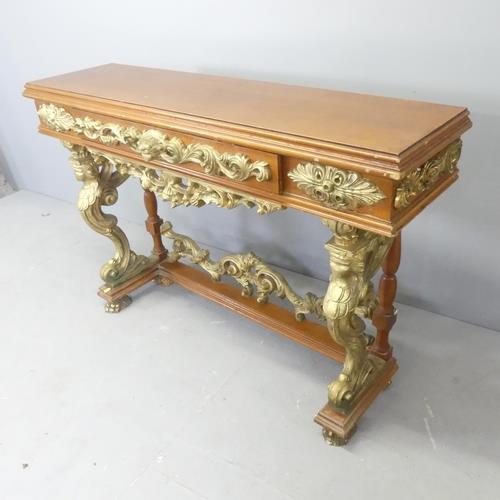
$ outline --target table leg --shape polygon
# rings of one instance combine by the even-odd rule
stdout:
[[[323,426],[325,439],[331,444],[345,444],[356,427],[352,417],[348,423],[344,416],[350,413],[363,395],[380,375],[386,372],[385,361],[369,352],[364,322],[356,313],[356,308],[370,291],[370,281],[390,247],[392,239],[353,227],[344,223],[329,221],[324,221],[335,234],[325,247],[329,253],[331,273],[330,282],[323,303],[323,309],[327,322],[328,329],[334,340],[344,348],[346,353],[343,370],[339,377],[328,386],[328,408],[319,413],[316,421]],[[328,424],[328,419],[333,419],[332,426]],[[340,417],[335,425],[336,416]],[[360,413],[359,407],[356,412]]]
[[[156,256],[160,262],[166,258],[169,253],[163,244],[161,228],[164,220],[160,218],[157,212],[158,207],[156,194],[152,191],[145,189],[144,192],[144,203],[148,216],[145,222],[147,231],[151,234],[153,241],[153,249],[152,254]],[[165,276],[159,275],[155,279],[156,283],[165,286],[170,286],[174,282]]]
[[[370,349],[372,353],[386,360],[392,356],[392,347],[389,343],[389,334],[397,319],[397,311],[393,305],[397,289],[397,282],[396,273],[399,267],[401,254],[401,232],[395,238],[382,264],[383,274],[379,283],[378,300],[378,304],[373,313],[372,322],[377,330],[377,334],[374,342]]]
[[[115,248],[115,255],[101,267],[100,275],[105,284],[100,291],[109,298],[105,308],[106,312],[118,312],[129,304],[131,300],[124,291],[117,294],[112,293],[115,288],[145,271],[157,263],[157,259],[135,254],[130,248],[129,242],[125,234],[120,228],[116,216],[102,212],[102,206],[109,206],[115,204],[118,198],[118,188],[129,176],[117,171],[114,164],[106,158],[90,154],[86,147],[72,144],[65,144],[71,152],[70,160],[74,169],[76,178],[83,183],[78,200],[78,207],[85,222],[95,231],[105,236],[111,240]]]
[[[153,241],[153,249],[152,253],[157,256],[159,261],[163,260],[167,255],[167,251],[162,242],[161,227],[163,221],[159,216],[157,210],[158,207],[157,200],[155,193],[146,189],[144,192],[144,203],[148,216],[145,222],[147,231],[151,234]]]

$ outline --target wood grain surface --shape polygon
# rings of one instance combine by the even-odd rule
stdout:
[[[27,89],[50,89],[56,92],[81,95],[228,123],[390,154],[399,155],[437,130],[467,113],[466,108],[438,104],[345,92],[223,77],[115,64],[109,64],[93,68],[31,82],[26,85]]]

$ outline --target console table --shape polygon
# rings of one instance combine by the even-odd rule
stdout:
[[[129,293],[152,281],[164,286],[175,283],[235,311],[310,348],[343,363],[343,371],[328,387],[328,401],[315,418],[329,444],[344,445],[356,428],[357,421],[381,391],[389,384],[398,367],[389,342],[389,333],[395,322],[396,274],[400,259],[402,228],[457,179],[462,135],[471,125],[466,108],[436,104],[123,65],[112,64],[27,83],[23,94],[35,100],[41,132],[61,140],[70,151],[70,159],[77,179],[83,183],[77,205],[87,225],[112,241],[116,254],[101,267],[102,286],[99,290],[107,312],[118,312],[132,302]],[[157,195],[171,204],[198,207],[210,204],[229,209],[242,205],[263,215],[290,208],[316,215],[331,230],[332,236],[325,246],[331,270],[330,282],[323,298],[307,292],[303,297],[294,291],[284,276],[253,253],[228,255],[216,261],[190,237],[174,232],[172,225],[157,216]],[[117,188],[130,177],[138,179],[144,191],[146,227],[154,243],[150,256],[137,255],[114,217],[102,209],[117,202]],[[267,302],[271,293],[291,302],[291,309]],[[371,320],[376,330],[375,338],[365,333],[364,318]],[[383,271],[377,291],[370,281],[381,265]],[[224,276],[234,279],[236,287],[220,279]],[[171,240],[170,251],[164,245],[165,240]]]

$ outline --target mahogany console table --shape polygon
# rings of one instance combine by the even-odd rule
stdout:
[[[340,92],[112,64],[28,83],[23,94],[35,100],[41,132],[61,140],[70,151],[76,178],[83,183],[77,205],[87,225],[112,241],[116,254],[101,267],[102,286],[98,294],[106,300],[106,312],[118,312],[131,302],[129,294],[152,280],[163,285],[177,283],[344,364],[342,374],[328,386],[328,402],[315,417],[329,444],[345,444],[354,431],[359,418],[390,381],[398,367],[387,337],[395,321],[396,272],[400,261],[401,229],[457,179],[461,142],[460,137],[471,125],[466,108]],[[156,195],[176,206],[202,206],[210,204],[229,209],[242,205],[265,215],[291,207],[319,217],[333,233],[326,245],[332,276],[324,297],[294,292],[287,280],[253,253],[228,255],[216,261],[190,237],[174,232],[172,225],[158,217]],[[151,256],[135,254],[115,217],[102,209],[117,202],[117,188],[130,177],[138,178],[145,194],[146,227],[154,242]],[[294,312],[266,301],[271,293],[291,302]],[[377,331],[375,339],[366,334],[363,317],[371,320]],[[377,293],[370,281],[381,264],[383,271]],[[219,280],[225,275],[234,278],[242,290]],[[201,270],[180,262],[180,258],[200,266]],[[171,250],[165,249],[164,238],[172,241]]]

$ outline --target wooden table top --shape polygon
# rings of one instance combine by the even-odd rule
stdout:
[[[222,123],[238,125],[317,141],[399,156],[417,144],[429,142],[445,128],[464,129],[469,127],[467,108],[344,92],[165,70],[113,64],[93,68],[26,83],[26,94],[42,90],[68,96],[86,96],[96,99],[187,116],[194,116]]]

